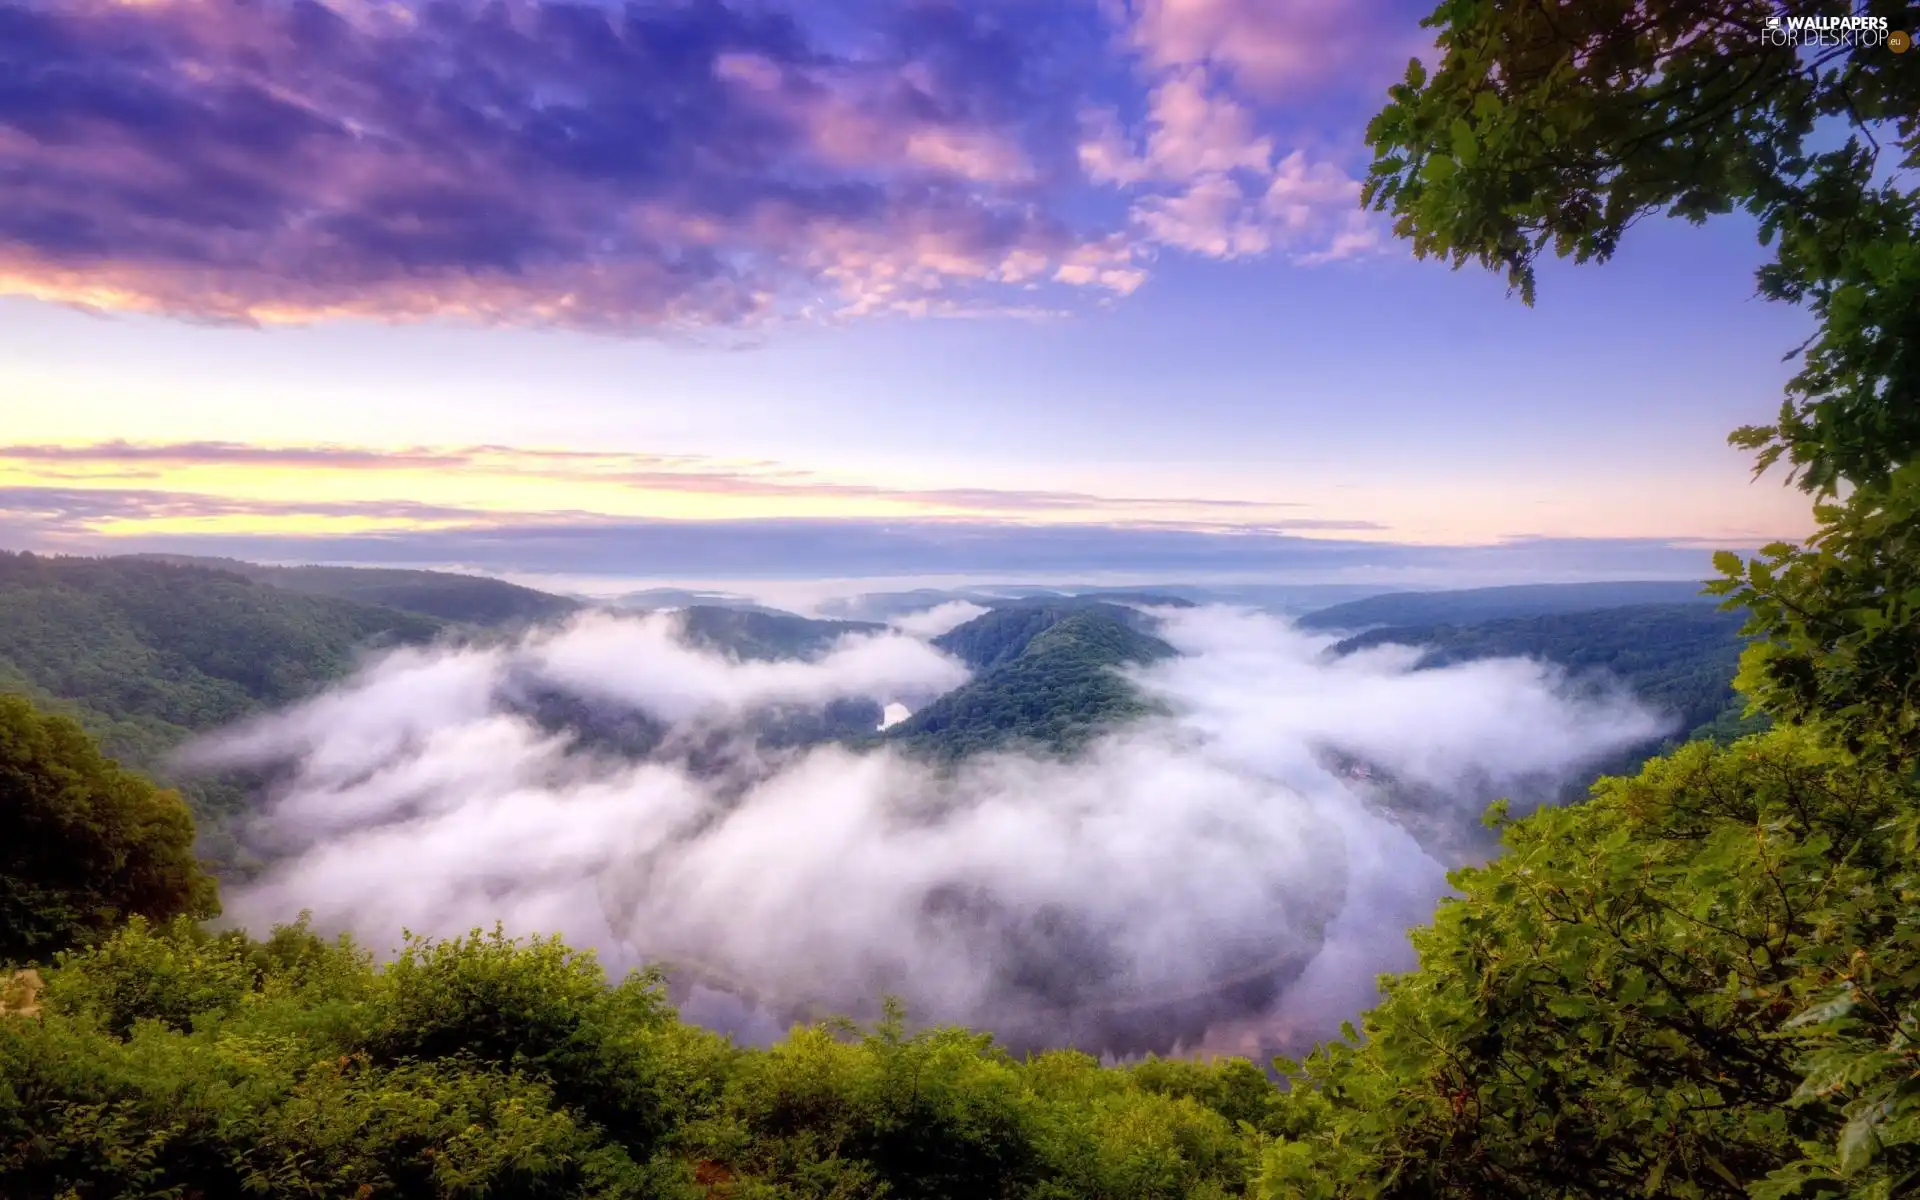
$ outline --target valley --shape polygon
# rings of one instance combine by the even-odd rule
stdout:
[[[646,794],[633,770],[665,771],[704,798],[653,851],[610,844],[590,873],[602,897],[568,918],[575,933],[610,923],[614,940],[681,967],[681,984],[727,988],[771,1014],[859,1010],[877,989],[907,986],[888,968],[848,991],[867,968],[846,967],[829,986],[769,973],[762,955],[715,954],[731,935],[673,932],[650,889],[665,860],[748,820],[809,772],[860,773],[859,761],[890,752],[901,764],[870,801],[925,837],[946,840],[1002,803],[1002,791],[1106,805],[1155,774],[1201,771],[1182,785],[1245,790],[1236,774],[1267,780],[1233,804],[1268,805],[1259,795],[1351,796],[1373,820],[1399,825],[1442,868],[1490,854],[1479,811],[1503,795],[1524,806],[1579,797],[1595,774],[1627,772],[1689,730],[1711,737],[1728,708],[1740,619],[1704,603],[1631,604],[1674,585],[1526,590],[1519,617],[1507,592],[1385,596],[1308,615],[1298,623],[1153,590],[924,592],[827,606],[838,611],[886,609],[903,627],[944,612],[950,627],[909,635],[884,622],[812,618],[746,602],[661,609],[572,601],[456,574],[254,567],[134,558],[93,560],[8,556],[0,603],[38,648],[89,645],[94,670],[52,670],[22,642],[0,647],[0,670],[50,710],[71,712],[123,762],[181,788],[200,823],[200,852],[229,880],[244,914],[317,907],[323,921],[350,920],[300,879],[326,851],[306,816],[297,835],[286,807],[321,782],[303,762],[325,743],[286,740],[310,705],[332,723],[405,679],[489,664],[472,701],[554,743],[527,742],[498,768],[551,792],[552,821],[574,821],[563,773]],[[1209,1028],[1269,1010],[1325,945],[1329,920],[1379,885],[1348,874],[1340,822],[1298,812],[1243,902],[1244,937],[1219,928],[1201,955],[1158,981],[1084,900],[1013,905],[971,867],[911,894],[921,953],[997,964],[967,989],[909,985],[922,1012],[990,1024],[1014,1045],[1085,1039],[1091,1047],[1137,1052],[1205,1041]],[[1542,762],[1533,774],[1506,774],[1505,751],[1455,777],[1404,755],[1391,718],[1326,728],[1277,714],[1270,735],[1307,753],[1301,762],[1180,747],[1239,737],[1180,674],[1234,661],[1243,637],[1282,638],[1267,688],[1311,706],[1316,686],[1340,691],[1339,662],[1411,650],[1372,687],[1483,661],[1533,663],[1525,704],[1570,704],[1616,692],[1649,709],[1649,736]],[[423,711],[395,728],[392,750],[361,760],[368,779],[428,768],[442,718]],[[1459,624],[1379,625],[1340,639],[1339,626],[1439,612]],[[420,820],[413,800],[353,836]],[[413,921],[461,921],[454,910],[421,911]],[[1259,809],[1210,818],[1243,823]]]

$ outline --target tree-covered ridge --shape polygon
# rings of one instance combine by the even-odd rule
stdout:
[[[1303,628],[1318,630],[1364,630],[1375,626],[1462,625],[1504,619],[1591,611],[1608,608],[1654,604],[1711,604],[1698,582],[1630,581],[1620,582],[1521,585],[1428,592],[1390,593],[1351,601],[1310,612],[1297,620]]]
[[[977,672],[974,680],[942,696],[888,731],[888,738],[915,750],[950,758],[1019,744],[1056,750],[1078,749],[1100,730],[1151,711],[1150,704],[1120,672],[1121,667],[1149,663],[1175,654],[1173,647],[1139,627],[1147,622],[1138,612],[1111,604],[1013,605],[984,615],[934,639],[934,644],[968,663]]]
[[[1724,740],[1759,728],[1743,718],[1745,703],[1732,686],[1745,640],[1740,633],[1744,617],[1698,603],[1625,606],[1586,612],[1492,620],[1468,625],[1441,624],[1374,629],[1339,642],[1333,651],[1341,655],[1386,643],[1425,647],[1422,668],[1492,657],[1530,657],[1558,664],[1577,676],[1601,673],[1624,684],[1647,705],[1674,717],[1684,740],[1708,736]]]
[[[232,559],[171,555],[143,555],[131,557],[203,567],[239,575],[281,589],[401,610],[456,623],[491,627],[528,624],[562,618],[583,608],[582,602],[488,577],[437,571],[384,568],[323,566],[272,566]]]
[[[1134,609],[1104,601],[1064,600],[1009,602],[932,639],[936,647],[960,659],[973,671],[988,671],[1025,653],[1034,639],[1074,616],[1096,617],[1101,628],[1115,628],[1144,634],[1151,622]],[[1148,642],[1135,642],[1132,649],[1150,658],[1157,652]]]
[[[389,645],[422,643],[446,628],[432,617],[274,588],[226,571],[132,558],[69,558],[0,552],[0,690],[20,693],[78,720],[114,759],[141,770],[159,771],[169,754],[193,735],[304,697],[348,673],[363,655]],[[176,780],[216,841],[221,817],[244,804],[245,788],[235,779]],[[224,860],[229,848],[210,843],[207,851]]]
[[[230,573],[198,567],[135,560],[52,557],[0,552],[0,674],[78,710],[84,722],[99,731],[110,753],[143,763],[184,736],[302,697],[346,673],[368,648],[426,641],[442,631],[442,623],[419,615],[271,588]]]

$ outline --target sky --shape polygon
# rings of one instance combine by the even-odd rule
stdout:
[[[1727,431],[1774,413],[1805,315],[1754,299],[1755,231],[1741,220],[1643,223],[1609,264],[1545,267],[1531,309],[1488,273],[1418,261],[1360,201],[1367,121],[1412,57],[1433,55],[1420,7],[1392,0],[668,0],[653,2],[286,0],[0,0],[0,547],[76,553],[164,550],[273,560],[432,565],[536,576],[710,579],[805,575],[1486,580],[1704,575],[1708,552],[1808,533],[1807,501],[1724,444]]]

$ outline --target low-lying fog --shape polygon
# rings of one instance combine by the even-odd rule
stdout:
[[[588,615],[505,646],[396,651],[316,700],[215,738],[196,752],[203,763],[266,766],[275,777],[249,840],[273,865],[227,900],[230,917],[258,929],[310,909],[317,924],[386,948],[403,930],[446,936],[500,921],[511,933],[560,932],[616,968],[658,960],[674,964],[688,1015],[759,1039],[807,1013],[871,1014],[884,993],[901,995],[914,1019],[985,1025],[1024,1045],[1072,1042],[1094,1050],[1208,1048],[1266,1054],[1327,1034],[1370,1002],[1375,974],[1410,965],[1404,929],[1427,918],[1445,887],[1442,863],[1384,811],[1415,796],[1428,825],[1473,830],[1487,802],[1514,788],[1536,795],[1610,753],[1663,733],[1660,719],[1624,697],[1571,693],[1551,667],[1510,659],[1415,672],[1415,652],[1392,647],[1340,659],[1280,618],[1218,607],[1163,611],[1161,635],[1183,653],[1134,676],[1167,714],[1111,732],[1073,761],[1000,754],[938,769],[886,748],[857,753],[833,745],[778,752],[750,745],[755,711],[860,699],[911,710],[964,681],[967,670],[925,640],[978,614],[962,602],[901,619],[891,632],[848,637],[817,662],[739,663],[680,644],[673,616]],[[584,747],[529,720],[515,698],[532,681],[586,705],[738,742],[720,770],[665,753],[640,762]],[[1397,781],[1387,798],[1353,764]]]

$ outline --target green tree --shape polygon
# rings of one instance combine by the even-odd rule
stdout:
[[[1920,198],[1920,70],[1874,39],[1793,48],[1765,31],[1769,18],[1856,16],[1853,4],[1701,0],[1537,4],[1508,0],[1448,0],[1429,19],[1441,53],[1434,72],[1415,62],[1368,133],[1378,155],[1365,192],[1422,255],[1497,268],[1530,304],[1541,253],[1601,262],[1641,217],[1748,212],[1775,253],[1757,279],[1763,297],[1804,307],[1815,323],[1775,423],[1735,431],[1731,438],[1813,495],[1819,531],[1805,546],[1773,545],[1750,563],[1722,554],[1714,590],[1751,612],[1740,686],[1781,728],[1725,749],[1690,745],[1629,781],[1604,782],[1589,805],[1542,812],[1506,828],[1507,857],[1455,878],[1462,893],[1417,940],[1420,969],[1391,982],[1359,1045],[1331,1045],[1313,1058],[1276,1121],[1261,1183],[1269,1196],[1894,1198],[1920,1186],[1920,922],[1916,922],[1916,680],[1920,678],[1920,471],[1911,460],[1920,434]],[[1907,5],[1873,0],[1860,9],[1903,31],[1917,16]]]
[[[1759,472],[1780,463],[1816,499],[1819,531],[1804,547],[1776,543],[1749,563],[1724,555],[1715,588],[1750,610],[1756,640],[1742,667],[1745,690],[1774,716],[1822,726],[1847,750],[1905,765],[1920,751],[1920,472],[1911,460],[1920,438],[1920,198],[1911,172],[1920,165],[1920,68],[1878,40],[1795,48],[1766,30],[1769,18],[1872,16],[1910,33],[1920,20],[1909,4],[1746,0],[1598,0],[1576,4],[1448,0],[1425,23],[1437,30],[1441,61],[1431,74],[1416,61],[1368,131],[1377,155],[1365,192],[1421,255],[1497,268],[1531,304],[1538,256],[1548,250],[1579,262],[1606,260],[1635,221],[1660,212],[1696,221],[1738,210],[1751,214],[1774,255],[1757,277],[1762,296],[1804,307],[1816,322],[1774,424],[1736,430],[1733,443],[1757,451]]]
[[[1898,827],[1915,800],[1906,782],[1823,747],[1805,730],[1783,729],[1724,748],[1693,742],[1631,779],[1605,780],[1588,803],[1541,811],[1505,829],[1506,852],[1489,866],[1454,873],[1460,898],[1443,903],[1434,925],[1414,934],[1420,968],[1390,981],[1384,1001],[1364,1018],[1364,1043],[1326,1047],[1307,1062],[1278,1127],[1293,1136],[1269,1152],[1263,1186],[1271,1197],[1670,1197],[1835,1195],[1868,1164],[1867,1139],[1878,1138],[1880,1178],[1906,1178],[1915,1167],[1916,1114],[1892,1096],[1852,1097],[1861,1070],[1910,1078],[1915,1056],[1898,1043],[1898,1018],[1858,1026],[1821,1049],[1834,1062],[1822,1069],[1808,1056],[1807,1027],[1840,1020],[1861,974],[1884,975],[1875,1005],[1911,987],[1916,954],[1908,842]],[[1856,1116],[1885,1104],[1887,1117],[1846,1136]]]
[[[199,918],[217,913],[216,885],[193,857],[194,825],[181,797],[107,761],[75,721],[38,712],[22,697],[0,694],[0,963],[45,961],[58,951],[91,941],[135,915],[162,921],[181,914]]]

